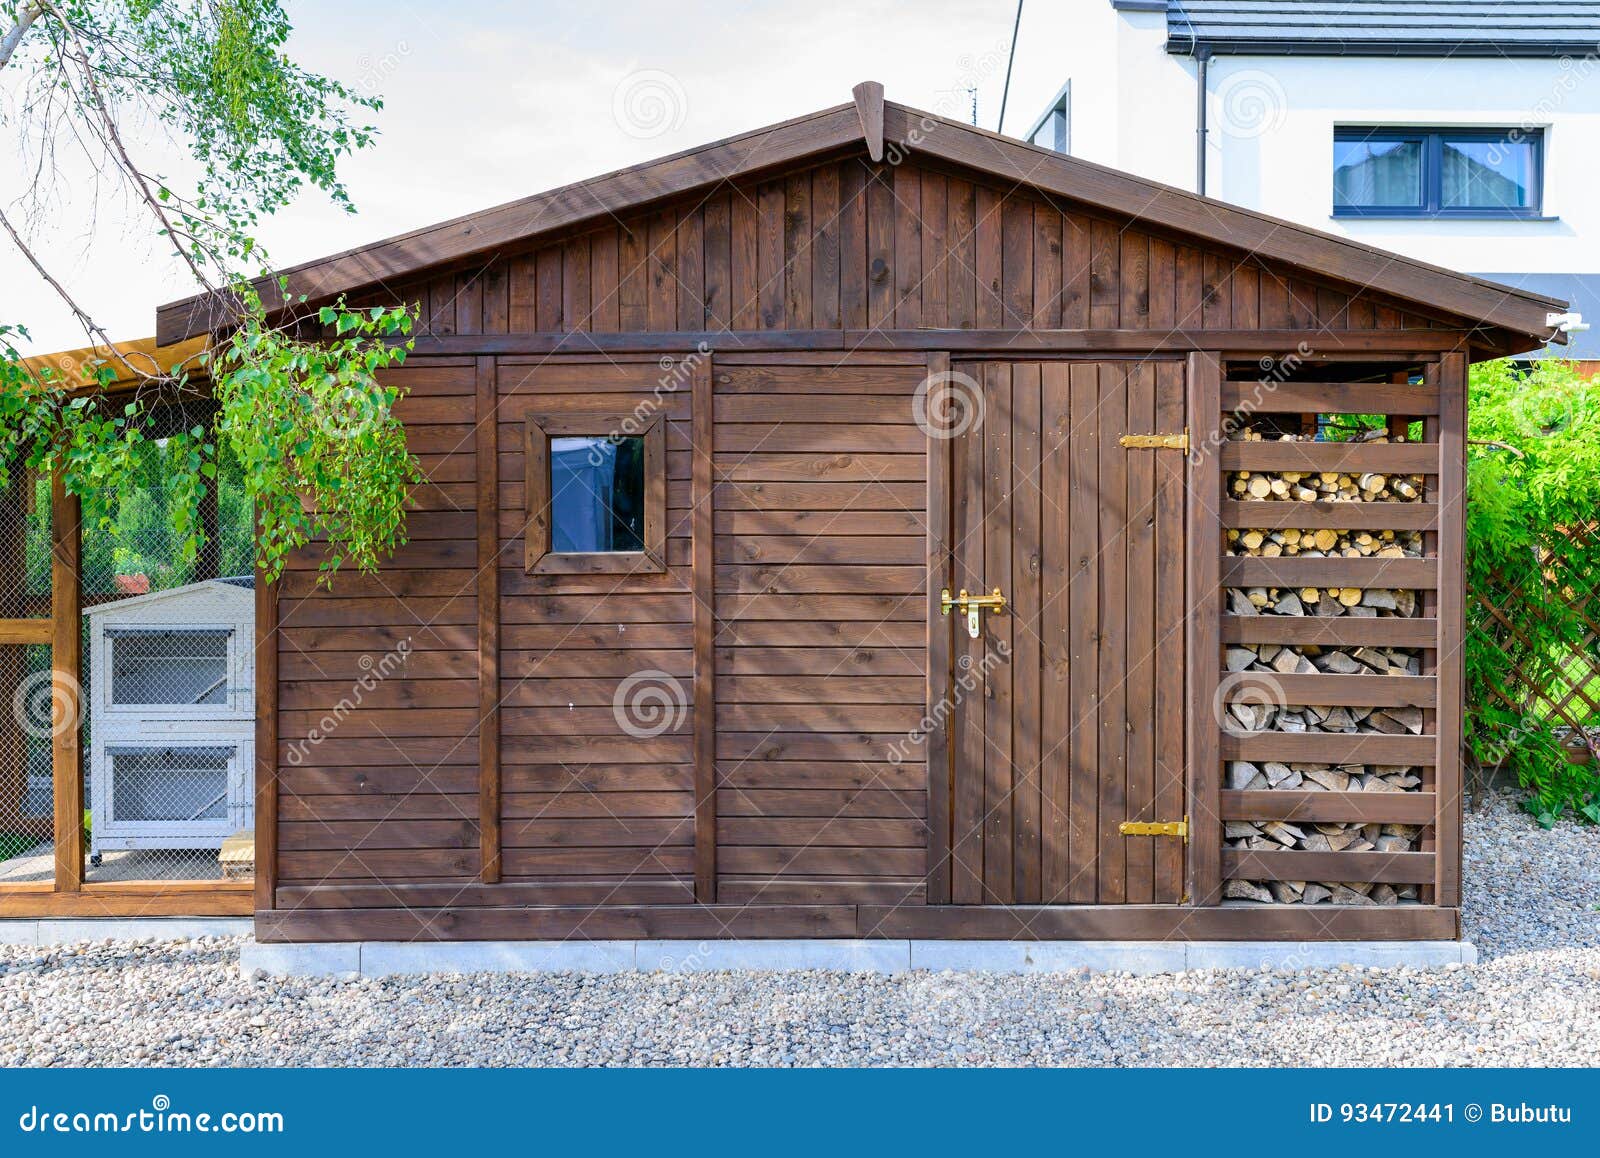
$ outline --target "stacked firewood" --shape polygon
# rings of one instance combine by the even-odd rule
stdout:
[[[1225,822],[1225,839],[1227,847],[1255,851],[1299,850],[1313,852],[1409,852],[1418,849],[1421,828],[1416,825],[1344,822],[1292,823],[1281,821],[1233,821]]]
[[[1352,617],[1415,616],[1418,610],[1416,591],[1402,589],[1313,587],[1295,588],[1252,587],[1228,589],[1228,612],[1234,615],[1249,616],[1265,614],[1330,617],[1343,615]]]
[[[1225,788],[1237,791],[1409,792],[1420,790],[1421,780],[1416,767],[1403,765],[1307,763],[1232,761],[1227,764]]]
[[[1224,883],[1223,896],[1228,899],[1284,904],[1389,905],[1418,900],[1418,887],[1413,884],[1392,885],[1387,883],[1270,881],[1264,882],[1229,880]]]
[[[1225,825],[1225,844],[1232,849],[1259,851],[1298,850],[1312,852],[1410,852],[1420,848],[1421,827],[1407,824],[1311,823],[1228,821]],[[1416,899],[1416,886],[1361,883],[1229,880],[1224,887],[1224,897],[1273,903],[1394,904],[1403,899]]]
[[[1423,553],[1422,533],[1418,531],[1307,529],[1228,529],[1226,551],[1233,556],[1280,557],[1379,557],[1384,558],[1421,557]]]

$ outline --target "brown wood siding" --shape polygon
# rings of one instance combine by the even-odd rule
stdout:
[[[535,895],[556,904],[582,886],[596,904],[628,904],[644,899],[686,901],[693,899],[693,603],[691,583],[692,362],[507,358],[498,363],[499,527],[502,880],[543,887]],[[633,576],[528,574],[522,537],[527,523],[523,428],[528,416],[594,413],[597,408],[620,417],[663,415],[667,425],[666,570]],[[634,736],[615,705],[620,684],[637,675],[667,696],[673,724],[658,736]],[[652,317],[660,284],[648,279],[641,302]],[[669,228],[662,218],[653,223],[659,241]]]
[[[906,739],[923,715],[926,663],[923,628],[927,486],[925,440],[913,420],[913,394],[928,372],[922,357],[870,358],[832,355],[753,364],[718,359],[714,375],[714,536],[716,632],[717,898],[721,903],[920,903],[925,895],[927,794],[924,752]],[[890,431],[892,436],[863,442],[853,431]]]
[[[897,328],[1314,329],[1346,326],[1428,328],[1437,324],[1394,301],[1356,287],[1314,280],[1224,246],[1207,245],[986,181],[962,170],[902,164],[893,168],[852,157],[660,210],[638,213],[554,245],[406,285],[388,298],[422,303],[424,332],[437,334],[595,331],[640,332]],[[499,290],[502,280],[510,287],[509,311]]]
[[[375,577],[342,570],[330,589],[316,586],[321,549],[311,546],[292,557],[278,591],[277,885],[468,882],[478,875],[477,607],[474,556],[477,465],[473,430],[476,372],[472,360],[415,358],[382,378],[408,392],[396,408],[427,479],[415,492],[407,543]]]

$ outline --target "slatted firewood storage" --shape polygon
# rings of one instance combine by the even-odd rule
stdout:
[[[1458,936],[1464,407],[1469,361],[1539,348],[1553,303],[1093,166],[892,104],[866,84],[852,104],[288,271],[291,296],[419,303],[426,333],[392,381],[422,471],[407,544],[379,577],[344,576],[320,591],[310,551],[258,603],[257,929],[261,939],[834,936],[1391,939]],[[160,311],[162,341],[226,327],[222,309],[197,298]],[[397,652],[404,657],[312,746],[302,742],[358,679]],[[601,476],[578,501],[562,488]]]

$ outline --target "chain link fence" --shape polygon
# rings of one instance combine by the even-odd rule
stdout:
[[[49,634],[51,610],[51,501],[49,481],[14,465],[0,493],[0,664],[0,886],[54,880],[54,786],[52,740],[59,729],[77,727],[81,738],[85,882],[203,881],[248,877],[253,867],[254,608],[251,512],[236,465],[225,460],[199,511],[206,546],[188,553],[173,513],[184,500],[185,480],[160,443],[126,493],[85,502],[81,551],[82,621],[81,685],[75,698],[53,672]],[[174,432],[210,425],[211,403],[193,400],[168,407],[160,423]]]
[[[49,882],[53,875],[52,700],[50,648],[42,643],[0,642],[0,794],[0,883]],[[0,491],[0,618],[17,631],[48,627],[51,605],[51,511],[49,483],[18,463],[11,463]]]

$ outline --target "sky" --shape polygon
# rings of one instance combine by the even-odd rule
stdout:
[[[332,208],[320,194],[309,194],[262,225],[259,237],[280,268],[847,101],[855,82],[881,80],[889,99],[970,120],[969,87],[977,87],[979,124],[995,128],[1015,7],[1012,0],[818,0],[795,2],[552,0],[519,3],[343,0],[340,4],[291,2],[287,6],[296,29],[288,49],[301,64],[384,98],[376,145],[346,162],[342,173],[359,212],[354,218]],[[53,195],[31,239],[45,261],[116,339],[149,336],[158,304],[191,294],[195,288],[132,206],[94,194],[88,182],[68,180]],[[27,325],[33,339],[26,352],[44,353],[87,345],[83,331],[6,240],[0,237],[0,323]],[[14,204],[31,172],[8,140],[16,162],[0,175],[0,203]],[[164,172],[181,171],[181,156],[169,156],[154,166]],[[0,116],[8,106],[0,83]]]

